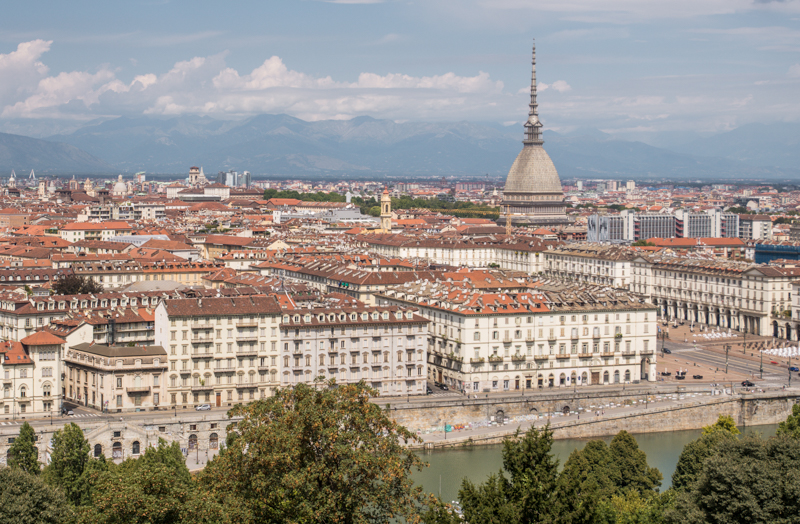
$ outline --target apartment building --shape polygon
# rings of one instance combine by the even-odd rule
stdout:
[[[544,253],[543,275],[560,280],[610,286],[615,288],[628,289],[631,279],[631,262],[636,256],[636,251],[626,247],[597,244],[573,244],[545,251]]]
[[[221,296],[185,299],[167,299],[157,305],[155,312],[155,343],[166,349],[169,368],[166,379],[169,395],[166,404],[183,408],[205,403],[220,407],[271,395],[280,384],[279,374],[280,370],[279,353],[281,309],[273,296],[250,295],[246,296]]]
[[[773,226],[771,218],[767,215],[743,214],[739,216],[739,237],[746,240],[768,240],[772,239],[772,228]]]
[[[538,273],[543,270],[542,253],[560,243],[541,239],[519,237],[509,238],[504,235],[489,235],[474,239],[428,238],[421,238],[403,235],[382,234],[358,237],[357,242],[377,254],[388,257],[406,259],[422,259],[434,264],[443,264],[458,267],[496,267],[500,269],[522,271],[531,274]]]
[[[20,341],[7,341],[0,343],[0,371],[3,381],[2,415],[6,420],[23,417],[48,415],[52,413],[58,414],[61,407],[61,380],[64,340],[49,333],[41,332],[24,338]]]
[[[76,242],[82,240],[101,240],[106,241],[116,236],[129,234],[133,229],[127,222],[121,221],[104,221],[102,222],[75,222],[67,224],[59,229],[60,238],[72,242]]]
[[[422,315],[431,321],[428,340],[428,378],[468,392],[488,392],[546,387],[566,387],[656,380],[656,307],[625,291],[582,285],[540,286],[536,291],[512,294],[445,293],[445,286],[435,283],[395,287],[375,296],[379,304],[418,307]]]
[[[161,346],[129,346],[98,344],[91,342],[74,345],[65,351],[64,365],[66,370],[64,384],[66,400],[76,404],[110,412],[124,412],[156,409],[162,406],[166,395],[165,378],[167,367],[166,351]]]
[[[318,379],[335,379],[337,383],[356,383],[362,380],[385,396],[408,395],[422,395],[426,392],[428,320],[419,315],[417,307],[375,307],[359,306],[339,308],[328,307],[288,310],[283,313],[281,324],[283,348],[281,353],[282,375],[281,385],[287,387],[300,383],[311,383]]]
[[[790,309],[792,301],[792,282],[800,277],[800,268],[785,268],[708,258],[661,255],[639,255],[632,261],[632,277],[630,290],[658,306],[659,317],[677,319],[746,331],[764,336],[770,336],[774,333],[768,317]]]

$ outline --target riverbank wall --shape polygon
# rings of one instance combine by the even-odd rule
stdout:
[[[524,430],[532,424],[540,428],[549,423],[556,439],[605,437],[625,430],[633,434],[698,429],[715,422],[720,414],[730,415],[739,427],[782,423],[791,412],[792,405],[800,401],[800,391],[780,391],[761,393],[733,392],[714,395],[709,392],[662,391],[657,394],[621,391],[616,394],[603,394],[575,397],[554,394],[551,398],[506,399],[502,402],[490,402],[473,399],[460,406],[431,406],[392,410],[393,419],[410,428],[414,428],[423,441],[412,446],[418,448],[435,448],[498,443],[515,432],[518,426]],[[444,424],[471,429],[449,433],[446,440],[426,438],[426,435],[441,434]],[[594,416],[596,406],[614,405],[620,412]],[[562,413],[574,413],[580,411],[581,419],[562,420]],[[674,403],[664,405],[657,402],[659,398],[677,399]],[[421,424],[428,424],[426,430],[418,429]],[[476,432],[473,428],[485,428]]]

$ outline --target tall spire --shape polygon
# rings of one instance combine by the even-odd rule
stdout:
[[[536,78],[536,61],[535,40],[534,41],[532,55],[531,98],[529,108],[529,116],[527,121],[524,125],[525,129],[525,137],[522,144],[529,145],[537,145],[541,146],[543,144],[542,133],[543,126],[538,117],[537,89]]]

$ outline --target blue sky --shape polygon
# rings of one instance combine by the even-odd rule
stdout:
[[[218,118],[241,118],[260,113],[286,113],[308,120],[353,118],[362,115],[396,120],[519,123],[525,119],[531,42],[536,37],[541,115],[546,127],[562,132],[588,126],[623,137],[653,142],[664,136],[725,131],[751,122],[800,121],[800,0],[464,0],[380,1],[367,0],[313,1],[151,1],[18,2],[5,4],[0,29],[0,130],[44,135],[100,117],[202,115]]]

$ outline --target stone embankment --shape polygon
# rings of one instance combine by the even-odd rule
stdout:
[[[499,443],[518,429],[523,432],[532,426],[543,427],[549,423],[554,432],[554,438],[593,438],[613,435],[623,430],[633,433],[644,433],[698,429],[715,422],[720,414],[731,415],[739,426],[755,426],[783,422],[791,411],[792,405],[800,400],[800,391],[781,390],[761,393],[731,392],[714,395],[707,392],[661,392],[649,395],[643,400],[641,394],[622,394],[569,399],[563,398],[543,400],[531,399],[492,404],[483,403],[458,407],[419,409],[410,410],[404,413],[399,408],[396,420],[410,422],[426,420],[433,422],[440,416],[455,421],[449,424],[455,430],[444,435],[444,425],[425,431],[416,430],[422,441],[412,444],[416,448],[430,448]],[[574,400],[572,404],[565,404],[560,412],[558,401]],[[481,409],[485,419],[477,420]]]

